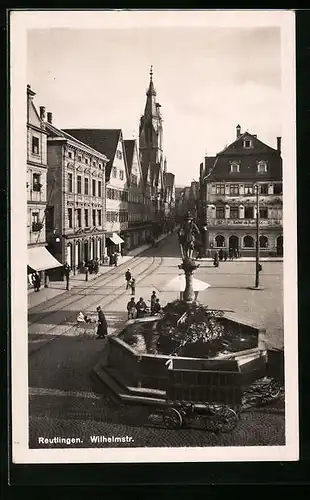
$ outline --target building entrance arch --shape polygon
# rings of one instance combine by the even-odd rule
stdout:
[[[278,236],[276,240],[276,251],[278,256],[283,256],[283,236],[281,235],[282,236]]]
[[[229,237],[229,249],[238,249],[239,247],[239,238],[235,235],[233,235]]]

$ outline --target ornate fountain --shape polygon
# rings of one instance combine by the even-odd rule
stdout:
[[[193,254],[195,246],[196,237],[200,234],[200,232],[191,215],[189,211],[186,216],[183,224],[180,228],[178,232],[178,236],[182,260],[182,264],[177,267],[183,270],[185,274],[185,278],[186,286],[184,291],[183,300],[189,303],[193,302],[195,296],[193,286],[193,272],[200,266],[193,259]]]

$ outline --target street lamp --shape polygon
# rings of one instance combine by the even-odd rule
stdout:
[[[259,223],[260,219],[259,208],[259,187],[260,187],[259,183],[255,183],[253,187],[256,194],[256,245],[255,260],[256,264],[255,271],[255,286],[253,287],[249,287],[253,290],[261,290],[264,288],[260,286],[259,282],[259,278],[260,268],[261,268],[259,260],[260,260],[260,255],[259,234]]]

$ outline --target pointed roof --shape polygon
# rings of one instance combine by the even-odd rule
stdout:
[[[151,118],[157,115],[156,110],[157,112],[156,103],[156,92],[154,87],[153,78],[153,66],[151,66],[150,73],[150,78],[149,87],[146,93],[147,98],[146,101],[144,113],[143,117],[146,118],[153,119]]]
[[[128,170],[128,174],[131,175],[132,166],[134,154],[135,145],[136,141],[135,139],[126,139],[125,141],[124,139],[124,144],[126,155],[127,164]]]
[[[65,133],[66,132],[81,141],[87,144],[96,150],[107,156],[109,160],[106,167],[106,182],[110,181],[111,172],[118,143],[122,138],[122,133],[121,129],[65,129]],[[126,157],[124,153],[125,166],[127,170]]]
[[[150,78],[149,87],[146,95],[149,97],[154,96],[156,96],[156,93],[153,82],[153,67],[151,64],[150,71]]]
[[[59,139],[64,139],[70,141],[71,141],[77,145],[79,145],[84,149],[90,154],[94,154],[98,155],[99,154],[102,159],[106,161],[108,160],[108,157],[103,153],[102,153],[89,145],[83,142],[67,132],[63,130],[59,129],[50,123],[48,122],[44,122],[46,129],[48,133],[49,137],[51,137]]]

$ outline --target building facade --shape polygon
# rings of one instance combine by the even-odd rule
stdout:
[[[154,210],[150,194],[144,183],[139,155],[137,140],[132,139],[124,141],[128,174],[128,227],[124,235],[125,242],[128,249],[132,249],[149,241],[152,235],[152,224],[154,217]]]
[[[108,160],[106,156],[66,132],[55,127],[52,123],[52,114],[48,113],[45,125],[48,133],[47,149],[48,163],[48,201],[46,220],[47,239],[50,252],[63,264],[67,262],[74,271],[83,263],[97,258],[102,262],[105,254],[105,222],[106,204],[105,171]]]
[[[106,244],[105,251],[106,255],[110,255],[116,252],[125,252],[127,251],[124,233],[128,227],[128,174],[123,136],[121,129],[66,129],[65,131],[95,149],[108,158],[105,172],[106,188]]]
[[[259,239],[260,255],[265,256],[283,255],[283,234],[282,217],[283,213],[282,192],[282,173],[281,138],[277,137],[277,148],[275,149],[263,143],[254,135],[247,132],[241,134],[241,128],[238,124],[237,129],[236,140],[219,153],[212,160],[206,159],[205,164],[207,168],[201,170],[200,186],[206,185],[204,202],[206,209],[205,218],[206,220],[208,247],[215,249],[238,249],[242,256],[255,256],[257,213],[257,188],[258,190],[259,225]]]
[[[45,211],[47,203],[47,134],[44,123],[37,111],[33,99],[36,94],[28,84],[27,89],[27,182],[26,186],[27,190],[27,238],[28,248],[36,246],[45,248],[46,244],[45,217]],[[43,108],[41,108],[40,112],[43,112]]]

